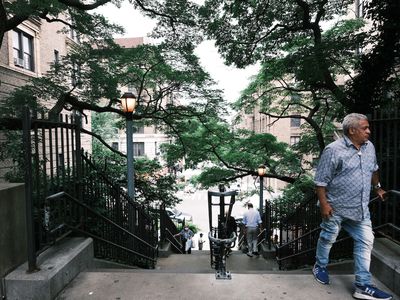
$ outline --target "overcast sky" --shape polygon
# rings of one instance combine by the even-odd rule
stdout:
[[[223,90],[226,99],[231,102],[236,100],[239,97],[240,93],[247,85],[251,76],[256,74],[258,68],[256,66],[252,66],[245,69],[237,69],[233,67],[225,66],[212,41],[205,41],[196,50],[197,55],[200,57],[200,61],[204,68],[212,77],[217,83],[219,88]],[[97,10],[97,12],[102,14],[112,22],[120,25],[125,28],[125,33],[123,37],[145,37],[152,29],[155,26],[156,22],[149,18],[144,17],[139,12],[134,10],[132,5],[125,3],[119,9],[110,4],[104,6]]]

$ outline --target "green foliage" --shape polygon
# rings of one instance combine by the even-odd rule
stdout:
[[[189,228],[195,235],[197,233],[202,229],[200,228],[196,225],[192,223],[187,223],[189,224],[186,224]],[[178,233],[179,232],[185,227],[181,224],[179,224],[177,228],[178,229]]]
[[[19,131],[4,131],[4,138],[0,143],[0,161],[7,163],[8,161],[11,165],[11,168],[7,170],[4,176],[7,181],[12,182],[24,182],[24,171],[25,169],[24,154],[22,142],[22,133]]]
[[[170,163],[175,163],[184,156],[186,167],[191,168],[201,167],[203,172],[194,180],[206,188],[213,186],[221,182],[229,182],[248,175],[256,175],[256,169],[261,164],[267,165],[267,173],[271,176],[285,177],[297,176],[303,172],[300,164],[300,160],[296,154],[284,143],[278,142],[276,138],[270,134],[255,134],[251,132],[243,130],[231,131],[229,125],[215,118],[210,118],[206,121],[201,122],[194,120],[190,120],[183,124],[182,133],[174,144],[165,144],[163,147],[163,152],[166,157],[171,160]]]
[[[175,195],[178,188],[176,185],[175,180],[171,175],[161,173],[163,168],[158,161],[141,158],[137,158],[134,163],[135,175],[135,200],[147,204],[165,204],[171,207],[181,201]],[[104,164],[104,171],[114,180],[125,186],[127,182],[126,175],[127,166],[126,165],[126,158],[122,157],[119,153],[115,153],[108,149],[94,137],[93,140],[92,155],[97,164]],[[105,140],[109,140],[118,133],[115,132],[118,129],[119,119],[114,117],[112,113],[94,113],[92,117],[92,128],[93,132],[99,135]]]

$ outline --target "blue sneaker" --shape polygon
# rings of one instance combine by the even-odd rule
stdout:
[[[329,275],[327,269],[316,264],[315,264],[312,271],[315,278],[319,283],[324,284],[329,284]]]
[[[370,285],[366,285],[362,286],[358,285],[355,285],[355,292],[353,293],[353,297],[357,299],[367,299],[373,300],[377,299],[382,300],[388,300],[392,299],[392,295],[389,294],[380,290],[374,286]]]

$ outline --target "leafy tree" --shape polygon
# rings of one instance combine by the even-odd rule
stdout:
[[[164,37],[169,45],[181,49],[193,47],[205,39],[213,39],[217,48],[227,64],[241,68],[257,62],[263,67],[234,106],[238,111],[246,112],[258,107],[261,113],[277,119],[286,118],[301,118],[306,122],[302,127],[304,133],[299,144],[292,149],[298,153],[298,159],[305,154],[317,156],[332,138],[334,128],[332,121],[339,120],[349,111],[368,113],[376,106],[394,102],[398,93],[399,82],[398,77],[400,18],[399,2],[394,0],[386,1],[371,1],[367,8],[366,20],[357,18],[349,19],[348,12],[354,1],[301,0],[289,1],[253,1],[207,0],[201,5],[191,4],[183,7],[181,0],[168,0],[160,10],[167,14],[176,16],[180,26],[172,27],[169,19],[158,17],[159,23],[154,32],[154,37]],[[225,157],[220,156],[219,161],[226,167],[223,172],[220,168],[214,167],[207,172],[221,178],[227,179],[242,175],[241,171],[228,164]],[[213,131],[210,129],[203,140],[205,144],[210,143],[209,150],[219,149],[217,141],[211,139]],[[197,151],[186,151],[191,154],[185,159],[191,161],[191,156],[200,157],[199,152],[201,141],[197,139],[195,143]],[[240,157],[243,153],[242,148],[234,146],[229,155]],[[224,131],[224,141],[226,145],[235,144],[236,140],[227,136]],[[271,157],[269,152],[261,154],[263,161]],[[365,22],[372,22],[373,26],[369,29]],[[362,48],[367,49],[360,54]]]
[[[171,164],[176,162],[183,157],[185,158],[186,167],[193,167],[202,166],[203,172],[197,177],[197,181],[204,187],[210,187],[220,182],[230,182],[249,175],[258,176],[256,172],[257,167],[261,164],[265,164],[268,169],[267,177],[276,178],[288,182],[294,182],[299,175],[303,173],[299,160],[295,153],[289,149],[287,144],[278,142],[274,136],[269,134],[256,134],[243,130],[232,131],[227,123],[215,118],[202,118],[201,121],[191,119],[179,125],[182,127],[177,130],[181,132],[179,140],[172,144],[164,145],[164,151]]]
[[[151,160],[144,158],[139,158],[135,160],[135,200],[147,204],[164,204],[167,206],[173,206],[181,201],[175,195],[177,188],[174,177],[168,174],[162,174],[163,166],[156,160]],[[126,173],[127,168],[126,163],[126,155],[114,150],[107,149],[97,138],[92,140],[92,155],[97,164],[104,165],[104,169],[108,175],[126,187],[127,182]],[[118,119],[114,118],[112,113],[107,112],[105,113],[96,113],[92,114],[92,131],[106,141],[113,137],[116,129],[120,127],[122,123]]]
[[[2,110],[3,115],[12,114],[22,106],[28,105],[36,109],[48,110],[50,116],[55,116],[63,109],[80,111],[84,115],[86,110],[99,113],[94,116],[94,132],[83,131],[96,137],[100,142],[94,142],[93,152],[97,157],[108,161],[109,170],[115,177],[125,181],[125,172],[121,172],[125,164],[119,152],[113,151],[109,145],[107,152],[101,144],[106,145],[107,136],[112,134],[112,128],[116,126],[123,127],[126,115],[119,109],[120,86],[129,86],[134,88],[138,97],[138,106],[133,116],[134,122],[140,122],[146,125],[153,125],[167,132],[178,134],[178,130],[187,119],[197,119],[207,116],[216,116],[223,112],[223,101],[218,90],[213,87],[213,82],[200,66],[196,57],[189,51],[185,53],[171,50],[162,45],[142,45],[132,49],[126,49],[113,45],[106,47],[94,47],[89,43],[84,42],[76,47],[58,63],[52,65],[50,71],[43,77],[35,78],[27,85],[18,89],[6,100]],[[160,175],[161,167],[158,162],[138,159],[135,163],[137,196],[139,200],[153,199],[172,204],[179,200],[172,195],[175,189],[173,177]],[[75,65],[80,65],[78,73]],[[70,80],[72,74],[75,80]]]

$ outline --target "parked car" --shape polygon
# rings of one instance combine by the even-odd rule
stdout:
[[[166,208],[166,211],[171,220],[175,220],[179,223],[182,223],[184,219],[185,221],[186,222],[191,222],[193,221],[193,217],[191,215],[180,211],[175,208]]]
[[[243,215],[238,215],[240,216],[236,216],[234,217],[237,225],[240,226],[243,224]]]

